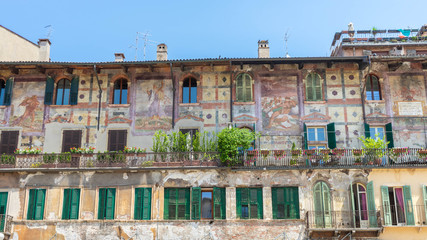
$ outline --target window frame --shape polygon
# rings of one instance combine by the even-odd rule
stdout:
[[[151,220],[152,208],[152,188],[150,187],[136,187],[138,188],[134,188],[134,213],[133,218],[134,216],[134,220]],[[141,198],[142,199],[138,200],[138,193],[136,192],[141,192]],[[149,196],[147,200],[144,195],[147,192]],[[150,205],[147,208],[146,204]]]
[[[113,81],[112,93],[112,97],[111,104],[116,105],[124,105],[128,104],[129,100],[129,83],[128,79],[121,77]],[[120,87],[119,91],[120,93],[119,100],[118,104],[115,100],[116,94],[116,82],[117,82],[120,81]],[[122,95],[124,90],[126,90],[126,96],[125,101],[127,102],[122,102],[122,100],[124,100]],[[124,87],[124,82],[126,85],[126,89],[122,88]]]
[[[253,77],[248,73],[241,73],[237,75],[235,79],[235,101],[238,102],[249,102],[249,103],[254,101],[254,86],[253,88],[254,82]],[[242,96],[239,97],[238,90],[239,92],[239,86],[238,81],[241,80],[242,82],[242,86],[240,87],[242,90]],[[243,78],[247,76],[248,77],[249,77],[250,82],[248,87],[245,80],[248,80]],[[249,89],[250,95],[251,96],[247,96],[247,93]]]
[[[242,187],[240,188],[236,188],[236,207],[237,217],[240,219],[263,219],[263,188],[261,187]],[[252,205],[255,205],[256,203],[257,209],[257,217],[255,218],[251,216],[253,216],[251,212]],[[251,193],[254,192],[250,190],[256,190],[257,197],[256,195],[257,200],[256,201],[252,201],[252,197]],[[245,206],[243,205],[247,205],[247,217],[244,217],[243,214],[242,206]],[[244,199],[242,199],[242,193],[243,191],[247,191],[247,201],[244,201]]]
[[[273,187],[271,188],[272,198],[272,205],[273,219],[300,219],[299,200],[299,188],[296,186],[286,186],[282,187]],[[278,217],[278,206],[279,204],[283,204],[284,206],[283,211],[284,209],[283,215],[284,217]],[[283,190],[283,202],[279,203],[278,201],[278,192],[279,190]],[[294,205],[295,209],[295,217],[289,216],[291,213],[292,204]],[[286,211],[286,206],[288,205],[290,206],[288,210],[289,211]],[[296,196],[287,196],[288,194],[293,195],[291,194],[296,194]],[[285,217],[286,213],[288,213],[289,217]]]
[[[190,220],[191,216],[191,193],[190,188],[165,188],[164,200],[164,219],[167,220]],[[175,215],[172,219],[170,213],[169,209],[170,205],[171,205],[175,205]],[[185,206],[184,216],[183,218],[179,217],[179,206]],[[185,193],[184,202],[179,202],[179,191],[185,191]],[[170,195],[171,190],[175,191],[175,199],[174,204],[171,204],[171,200]]]
[[[311,72],[306,76],[305,83],[305,100],[310,102],[313,101],[313,102],[318,101],[323,101],[324,99],[323,86],[323,82],[322,78],[320,74],[316,72]],[[317,79],[314,77],[318,77],[319,84],[317,87],[315,80]],[[317,96],[316,89],[317,88],[319,88],[319,92],[320,96]],[[311,93],[311,99],[310,96],[310,91]]]
[[[60,219],[65,220],[78,220],[80,215],[80,207],[81,193],[81,189],[79,188],[67,188],[63,189],[63,199],[62,218]],[[75,202],[73,203],[73,198],[74,194],[77,194],[78,192],[77,207],[77,212],[76,217],[72,217],[72,211],[73,205]],[[66,200],[66,191],[69,191],[70,196],[68,200]]]
[[[116,201],[115,201],[117,190],[116,188],[104,187],[106,188],[98,188],[98,206],[97,213],[98,211],[97,218],[99,220],[113,220],[115,219],[116,211]],[[113,201],[112,213],[110,213],[112,216],[112,218],[107,218],[108,214],[107,212],[108,200],[108,191],[113,191]],[[101,196],[101,190],[102,191],[104,191],[105,189],[105,196],[103,195]],[[105,202],[104,203],[104,206],[101,206],[101,201]],[[103,200],[102,201],[101,197],[103,198],[105,197],[105,199]],[[102,210],[102,214],[101,212]]]
[[[26,219],[29,220],[43,220],[44,218],[45,207],[46,203],[47,189],[45,188],[30,188],[28,192],[27,214]],[[37,205],[37,200],[39,193],[39,192],[43,192],[43,203],[41,207],[40,215],[38,217],[37,214],[37,209],[36,211]],[[33,202],[31,202],[32,194],[33,191],[35,195],[33,198]]]
[[[366,99],[368,101],[379,101],[383,100],[381,90],[380,78],[377,76],[373,74],[368,74],[366,77],[365,87]],[[374,90],[374,87],[373,78],[376,78],[377,82],[378,90],[378,94],[379,99],[375,99],[375,95],[374,92],[377,92],[377,91]],[[369,92],[371,93],[370,98],[372,99],[368,99],[368,92]],[[369,91],[368,89],[368,85],[370,89]],[[369,81],[369,85],[368,83]]]
[[[378,136],[378,138],[375,136],[378,132],[379,134],[378,129],[382,129],[383,139],[384,139],[386,143],[387,142],[387,138],[386,133],[385,126],[377,126],[379,125],[371,126],[370,124],[369,129],[370,133],[370,137],[374,139],[375,140],[379,139],[380,136]],[[372,132],[374,133],[373,135],[371,131],[372,129],[376,129]]]
[[[2,78],[0,78],[0,106],[5,106],[6,104],[5,105],[6,99],[6,80],[5,80]]]
[[[18,130],[2,130],[0,134],[0,154],[14,154],[14,151],[18,148],[20,137],[20,131]],[[7,141],[11,140],[11,136],[9,135],[13,133],[16,134],[16,141],[17,142],[13,143],[8,142],[7,144],[3,142],[5,141],[3,140]],[[9,150],[4,151],[5,148]],[[8,136],[5,135],[9,134]]]
[[[194,77],[192,76],[188,76],[184,78],[182,82],[182,91],[181,102],[184,104],[194,104],[199,102],[198,99],[198,91],[199,87],[197,82],[199,81]],[[185,96],[185,88],[188,88],[188,97]],[[195,91],[195,102],[191,101],[193,100],[193,96],[192,92]],[[188,86],[184,86],[186,85],[186,81],[188,81]],[[191,86],[194,82],[195,86]],[[194,88],[196,89],[191,89]]]
[[[76,148],[80,148],[82,145],[82,140],[83,131],[79,129],[63,129],[62,132],[62,142],[61,151],[62,153],[66,152],[70,152],[70,149],[71,148],[75,147]],[[72,142],[75,139],[73,138],[77,137],[79,138],[78,143],[76,142]],[[68,141],[66,140],[70,138],[73,139],[70,143],[70,141]],[[71,134],[71,136],[67,136],[67,134]],[[69,145],[71,147],[68,149],[67,149]]]
[[[55,102],[54,100],[55,105],[60,106],[66,106],[71,105],[71,86],[72,80],[71,80],[67,78],[60,78],[55,84]],[[64,82],[62,90],[62,99],[60,103],[59,105],[58,103],[58,93],[60,89],[60,84],[62,81]],[[65,94],[65,89],[69,89],[68,98],[68,103],[66,104],[64,104]],[[66,86],[66,82],[69,82],[69,88],[65,88]]]
[[[127,147],[128,134],[128,130],[126,129],[109,129],[107,135],[108,133],[107,147],[108,151],[112,152],[116,151],[123,151],[125,147],[126,145]],[[117,138],[120,138],[119,134],[124,132],[125,136],[124,139],[125,139],[124,143],[119,143],[119,139]],[[116,147],[112,147],[113,142],[112,144],[113,137],[112,137],[114,131],[116,135],[115,137],[115,141],[118,141],[114,144],[115,146]],[[123,146],[123,148],[119,148],[122,146]]]
[[[328,147],[328,140],[327,127],[325,126],[307,126],[307,149],[327,149]],[[315,139],[313,140],[309,139],[309,129],[313,129],[315,130],[314,135],[315,133]],[[319,140],[318,137],[318,129],[323,129],[323,136],[324,140]]]

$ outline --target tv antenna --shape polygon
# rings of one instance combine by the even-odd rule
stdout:
[[[289,30],[290,29],[288,29],[285,34],[284,36],[285,48],[286,53],[285,56],[286,58],[290,58],[289,54],[288,53],[288,40],[290,37],[289,32],[288,34]]]
[[[142,38],[144,42],[143,50],[144,62],[146,59],[146,49],[147,45],[155,43],[159,43],[158,42],[150,40],[148,37],[152,35],[148,31],[144,33],[138,32],[137,33],[135,43],[135,45],[133,45],[129,46],[135,48],[135,61],[137,61],[138,46],[138,42],[140,38]]]
[[[48,25],[43,28],[47,29],[47,34],[46,38],[49,39],[50,39],[50,37],[53,31],[53,29],[52,25]]]

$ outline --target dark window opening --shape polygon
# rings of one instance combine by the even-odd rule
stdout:
[[[17,149],[18,143],[19,131],[2,131],[1,134],[0,153],[1,154],[13,154],[16,149]]]
[[[128,92],[128,84],[126,79],[120,79],[115,81],[114,85],[113,100],[113,104],[127,104]]]
[[[69,80],[65,79],[61,79],[57,84],[56,99],[56,105],[69,105],[70,103],[70,99],[71,83]]]
[[[80,130],[65,130],[63,131],[62,148],[62,152],[70,152],[70,149],[73,148],[79,148],[81,147],[81,143],[82,131]]]
[[[182,102],[185,103],[197,103],[197,82],[195,78],[189,77],[190,78],[186,78],[183,83],[183,91]]]
[[[109,130],[108,135],[108,151],[123,151],[127,143],[127,130]]]

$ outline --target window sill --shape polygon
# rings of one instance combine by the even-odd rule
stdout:
[[[4,105],[0,105],[0,109],[4,109],[8,107],[9,106]]]
[[[201,104],[199,103],[179,103],[179,106],[198,106]]]
[[[321,100],[323,101],[304,101],[304,104],[324,104],[327,102],[325,101]]]
[[[76,106],[74,105],[50,105],[51,108],[71,108],[72,106]]]
[[[254,102],[233,102],[234,105],[253,105],[256,103]]]
[[[115,108],[121,108],[121,107],[125,108],[130,107],[130,104],[108,104],[108,107]]]
[[[383,100],[366,100],[366,103],[385,103],[385,102],[384,98]]]

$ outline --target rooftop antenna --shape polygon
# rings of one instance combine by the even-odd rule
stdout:
[[[148,44],[154,43],[158,43],[158,42],[150,40],[147,38],[152,35],[148,31],[144,33],[138,32],[137,33],[136,38],[135,45],[131,45],[130,48],[135,48],[135,61],[137,61],[138,44],[139,38],[142,38],[144,41],[143,51],[144,59],[145,62],[146,58],[146,48]]]
[[[285,56],[286,58],[290,58],[289,54],[288,53],[288,40],[290,37],[289,32],[288,34],[289,30],[290,29],[288,29],[285,34],[284,37],[285,45],[285,49],[286,53]]]
[[[46,38],[49,39],[50,39],[51,33],[53,32],[53,28],[52,25],[46,25],[48,26],[43,27],[47,29],[47,34]]]

